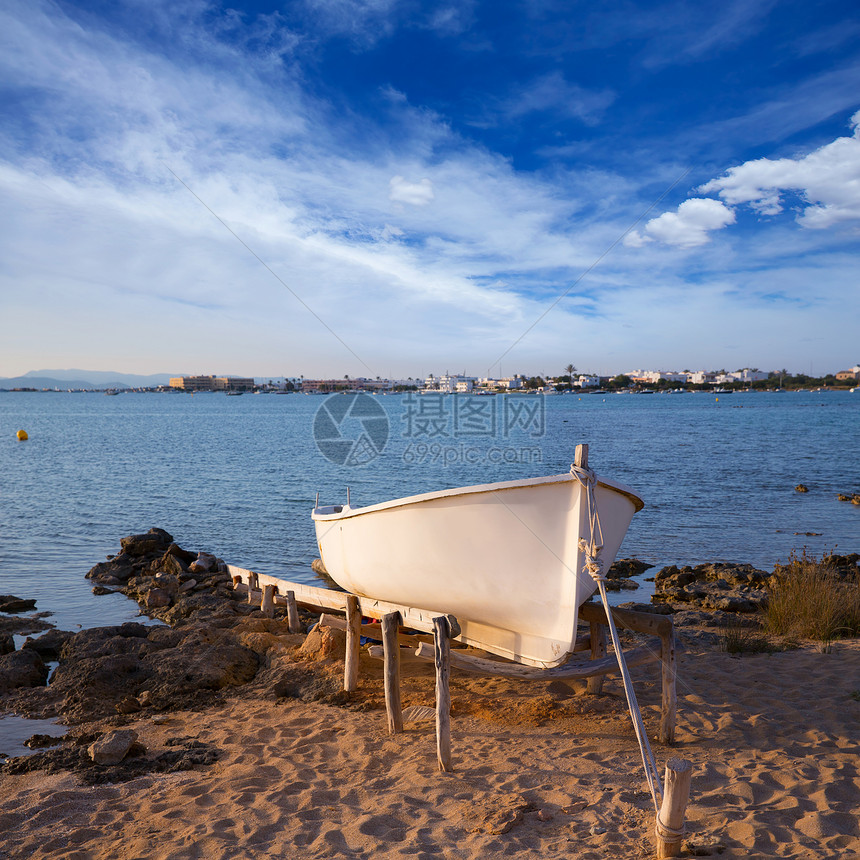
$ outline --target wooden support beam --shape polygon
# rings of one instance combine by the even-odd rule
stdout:
[[[594,621],[590,621],[590,648],[592,661],[596,661],[605,657],[607,652],[607,645],[606,626]],[[587,680],[587,692],[591,694],[597,695],[601,693],[605,676],[603,675],[594,675]]]
[[[274,596],[277,590],[277,587],[271,584],[266,584],[263,588],[261,603],[261,611],[266,618],[273,618],[275,606],[274,601]]]
[[[574,464],[580,468],[588,468],[588,444],[578,444],[575,449],[575,455]]]
[[[661,675],[662,685],[661,718],[659,740],[664,744],[673,745],[675,738],[677,703],[676,681],[677,677],[676,660],[676,645],[673,627],[665,635],[661,636]]]
[[[612,614],[617,627],[624,627],[642,633],[659,636],[664,635],[674,628],[671,617],[654,613],[646,613],[612,607]],[[602,624],[607,625],[608,621],[602,605],[592,602],[586,602],[579,607],[579,616],[582,620],[590,622],[595,621]]]
[[[288,629],[291,634],[300,633],[302,632],[294,590],[288,590],[286,593],[286,598],[288,618]]]
[[[692,769],[691,762],[678,758],[671,758],[667,763],[665,772],[662,805],[656,821],[656,844],[658,860],[679,856],[684,833],[685,813],[689,797]]]
[[[440,771],[445,772],[453,772],[451,753],[450,720],[451,701],[450,696],[450,656],[451,652],[449,636],[450,630],[448,619],[444,615],[433,619],[434,629],[434,659],[436,671],[436,720],[437,754]]]
[[[320,626],[343,630],[348,629],[345,618],[327,613],[323,613],[320,617]],[[362,624],[360,630],[361,636],[383,642],[383,632],[380,624]],[[420,636],[398,633],[398,641],[400,645],[415,648],[422,641],[432,642],[432,636],[427,639]],[[396,611],[397,616],[401,614]]]
[[[389,733],[396,734],[403,731],[403,721],[400,682],[400,647],[398,641],[398,633],[400,621],[400,615],[397,611],[384,616],[381,622],[383,642],[384,660],[384,693]]]
[[[346,602],[347,625],[346,634],[346,647],[344,673],[344,691],[351,692],[356,691],[358,684],[358,673],[360,638],[361,614],[358,598],[353,595],[348,595]]]

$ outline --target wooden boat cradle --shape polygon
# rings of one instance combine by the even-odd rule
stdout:
[[[402,731],[399,686],[399,667],[402,660],[436,661],[438,676],[441,671],[450,672],[450,666],[474,673],[532,680],[587,679],[589,693],[600,693],[605,676],[619,673],[617,657],[607,654],[607,618],[601,604],[587,602],[579,608],[580,618],[589,623],[589,635],[577,637],[575,652],[590,651],[590,661],[572,660],[558,667],[542,669],[510,662],[474,656],[450,648],[451,639],[456,639],[459,627],[454,616],[438,611],[429,611],[324,588],[302,584],[228,565],[236,590],[247,594],[249,603],[259,604],[265,614],[273,614],[275,606],[286,606],[290,632],[300,632],[297,606],[321,613],[321,626],[335,627],[347,631],[344,689],[351,692],[357,688],[358,658],[361,636],[382,641],[382,645],[370,646],[370,656],[384,660],[386,685],[385,699],[390,733]],[[667,616],[614,608],[612,613],[616,626],[657,637],[660,643],[645,644],[624,654],[628,667],[636,666],[660,659],[662,686],[659,742],[670,745],[674,743],[677,704],[675,638],[673,621]],[[401,633],[403,627],[432,635],[433,639]],[[383,621],[382,626],[361,624],[362,616]],[[439,764],[443,770],[450,770],[450,756]],[[440,651],[447,651],[445,666],[440,665]],[[333,617],[330,612],[344,613],[345,618]],[[444,643],[439,642],[444,628]]]

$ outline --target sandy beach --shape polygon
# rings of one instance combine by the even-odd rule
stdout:
[[[202,710],[124,718],[151,755],[167,748],[168,742],[192,739],[218,749],[217,762],[174,773],[148,773],[125,782],[88,786],[70,771],[0,776],[0,858],[178,858],[291,857],[323,858],[652,857],[654,817],[619,679],[609,678],[600,696],[584,694],[584,683],[526,682],[468,676],[454,670],[452,679],[454,774],[437,771],[433,721],[408,722],[404,734],[389,737],[383,705],[381,663],[362,657],[360,691],[344,707],[278,697],[267,685],[268,672]],[[732,656],[721,653],[709,637],[683,630],[680,635],[677,736],[675,747],[653,745],[659,768],[674,754],[694,763],[685,856],[827,858],[860,857],[858,746],[860,742],[860,640],[837,642],[829,654],[809,646],[781,653]],[[650,738],[656,738],[660,704],[659,663],[632,670]],[[403,707],[434,704],[431,666],[404,664]],[[302,637],[272,637],[267,657],[270,666],[294,664]],[[305,663],[331,680],[341,676],[341,661]],[[89,731],[116,727],[113,720],[85,727]]]

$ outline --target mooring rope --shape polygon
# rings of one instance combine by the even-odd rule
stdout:
[[[655,808],[659,815],[663,792],[656,763],[651,750],[646,731],[619,639],[605,588],[605,574],[600,556],[604,541],[594,492],[596,477],[594,471],[586,467],[572,465],[570,472],[583,488],[587,504],[589,531],[589,539],[580,538],[579,547],[585,558],[585,567],[597,584],[607,619],[612,642],[621,674],[629,710],[639,746],[646,778]]]

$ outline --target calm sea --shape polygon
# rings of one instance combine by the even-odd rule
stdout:
[[[360,466],[339,465],[323,456],[314,441],[315,417],[321,407],[338,417],[327,397],[302,395],[142,394],[0,393],[0,592],[38,598],[38,609],[55,613],[54,622],[68,630],[131,619],[138,608],[121,596],[93,598],[85,572],[118,548],[119,537],[156,526],[168,529],[185,549],[212,551],[229,562],[298,581],[315,583],[309,564],[317,554],[310,514],[317,490],[323,503],[343,502],[349,485],[353,504],[368,504],[433,489],[568,471],[576,443],[589,442],[591,465],[601,474],[631,485],[647,503],[632,524],[620,553],[662,566],[718,560],[749,562],[766,569],[804,546],[814,550],[860,551],[860,506],[837,501],[836,492],[860,492],[860,392],[613,395],[534,397],[373,397],[365,414],[347,416],[336,428],[348,444],[370,428],[370,447],[358,447],[348,456],[367,460],[381,447],[381,455]],[[27,443],[15,439],[19,428],[30,434]],[[617,598],[648,597],[644,589]],[[810,488],[806,495],[794,492],[798,482]],[[317,437],[330,432],[317,420]]]

